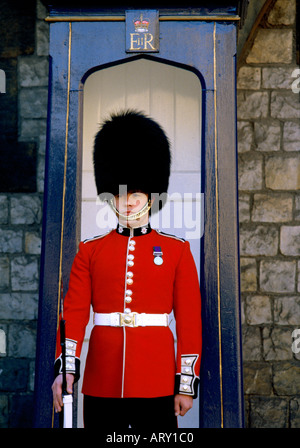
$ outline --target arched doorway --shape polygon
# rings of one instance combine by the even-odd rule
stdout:
[[[92,155],[94,137],[102,120],[112,112],[127,108],[141,110],[159,122],[165,130],[171,142],[172,164],[168,202],[160,213],[152,217],[151,222],[153,227],[189,240],[200,277],[200,241],[203,226],[201,209],[202,205],[201,184],[202,100],[202,86],[197,75],[189,70],[143,57],[95,71],[86,78],[83,91],[82,156],[82,190],[81,213],[81,239],[89,238],[104,233],[114,227],[116,223],[115,216],[108,206],[98,200],[94,181]],[[183,418],[178,419],[180,427],[199,427],[199,399],[196,399],[192,410]],[[92,322],[92,318],[87,329],[81,359],[82,379]],[[78,399],[78,426],[82,427],[82,396],[79,391]],[[174,318],[170,324],[176,340]]]

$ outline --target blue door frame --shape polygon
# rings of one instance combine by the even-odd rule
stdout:
[[[154,55],[133,55],[125,52],[125,16],[119,15],[112,17],[94,15],[90,20],[84,15],[78,18],[74,11],[68,11],[68,16],[50,15],[50,65],[47,144],[43,225],[35,389],[34,427],[51,427],[56,425],[53,415],[51,384],[53,380],[53,366],[55,355],[55,342],[61,292],[61,279],[66,291],[72,262],[77,250],[80,227],[81,177],[81,149],[82,97],[84,80],[91,71],[140,57],[149,57],[157,61],[171,63],[194,71],[199,77],[203,90],[203,140],[202,154],[203,160],[202,191],[205,196],[205,225],[202,239],[201,284],[203,307],[203,352],[200,387],[200,415],[199,428],[244,427],[240,316],[237,178],[236,98],[236,75],[235,68],[237,16],[226,11],[220,17],[202,16],[160,16],[160,51]]]

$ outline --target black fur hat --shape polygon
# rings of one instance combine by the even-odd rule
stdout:
[[[113,195],[119,194],[121,185],[125,185],[128,191],[139,190],[153,197],[167,192],[169,182],[171,158],[169,141],[165,133],[159,124],[144,114],[134,110],[127,110],[116,114],[112,114],[109,119],[105,120],[95,137],[94,148],[94,170],[97,192],[101,199],[108,199]],[[159,209],[165,204],[161,195]],[[105,193],[109,193],[106,197]]]

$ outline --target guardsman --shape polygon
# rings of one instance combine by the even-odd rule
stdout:
[[[94,149],[94,171],[98,195],[109,202],[118,217],[118,227],[106,234],[81,242],[71,270],[69,285],[64,304],[64,318],[66,322],[67,372],[68,391],[72,392],[72,385],[79,377],[79,360],[86,327],[89,320],[91,305],[94,313],[94,325],[90,339],[82,390],[84,397],[84,424],[86,428],[97,427],[123,429],[130,427],[137,429],[177,429],[177,415],[184,415],[192,406],[193,400],[197,395],[201,355],[201,301],[197,270],[187,241],[151,228],[148,216],[163,207],[168,187],[171,158],[168,138],[161,127],[152,119],[139,112],[128,110],[112,116],[103,123],[95,138]],[[57,358],[55,362],[55,380],[52,387],[56,412],[60,412],[62,406],[61,391],[61,352],[58,332],[57,341]],[[169,327],[169,316],[173,309],[176,322],[177,350],[175,354],[173,334]]]

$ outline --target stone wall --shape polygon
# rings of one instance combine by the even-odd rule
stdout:
[[[300,327],[300,213],[300,124],[299,82],[295,84],[296,78],[300,79],[296,63],[295,40],[295,0],[278,0],[271,11],[262,19],[252,46],[239,67],[237,87],[238,110],[239,189],[240,211],[240,240],[243,331],[244,385],[246,401],[246,419],[248,427],[300,427],[300,354],[292,351],[292,331]]]
[[[32,11],[36,10],[34,38],[29,41],[36,44],[26,52],[12,51],[5,56],[5,62],[16,67],[16,83],[14,95],[18,104],[18,116],[16,122],[18,140],[15,145],[35,145],[37,172],[32,193],[0,193],[0,427],[30,427],[32,423],[36,337],[39,279],[39,261],[41,242],[42,205],[45,153],[47,104],[48,86],[48,26],[44,20],[46,13],[42,3],[38,2]],[[6,11],[9,16],[9,8],[15,7],[7,2]],[[14,9],[15,20],[21,20]],[[26,31],[23,27],[23,38],[26,42]],[[8,77],[8,90],[11,86],[11,77]]]

